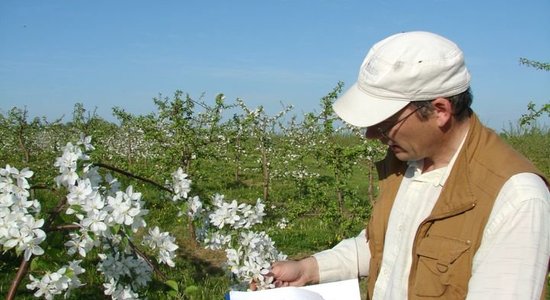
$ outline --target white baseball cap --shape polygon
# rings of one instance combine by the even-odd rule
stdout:
[[[370,49],[361,66],[357,82],[335,101],[332,109],[346,122],[357,127],[368,127],[383,121],[399,111],[412,101],[432,100],[441,97],[447,97],[459,94],[467,90],[470,84],[470,75],[465,65],[463,53],[455,43],[441,36],[428,32],[416,31],[392,35],[377,43]]]

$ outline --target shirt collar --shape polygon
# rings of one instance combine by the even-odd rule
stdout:
[[[458,148],[453,155],[448,165],[428,172],[422,173],[423,165],[423,159],[415,161],[407,161],[408,167],[407,172],[412,175],[412,180],[431,183],[435,186],[439,186],[443,187],[458,156],[462,148],[467,137],[468,133],[466,133],[461,142]]]

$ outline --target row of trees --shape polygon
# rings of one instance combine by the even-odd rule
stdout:
[[[338,84],[321,102],[320,111],[306,114],[300,119],[290,115],[293,107],[283,107],[281,112],[270,115],[262,107],[250,108],[240,98],[228,104],[223,95],[217,95],[212,104],[195,100],[178,90],[171,98],[153,98],[158,111],[144,115],[133,115],[120,108],[112,109],[118,122],[107,122],[80,104],[75,105],[72,120],[66,123],[39,118],[30,120],[25,109],[15,108],[0,116],[0,161],[10,163],[2,171],[8,183],[28,173],[28,167],[35,173],[24,199],[9,202],[17,206],[38,194],[51,196],[41,198],[43,210],[35,210],[36,223],[46,222],[46,233],[53,229],[78,231],[70,234],[74,252],[84,256],[98,240],[106,243],[102,250],[131,246],[139,252],[131,234],[144,235],[144,243],[159,250],[164,244],[163,262],[173,266],[174,239],[156,227],[145,233],[139,233],[146,225],[141,221],[148,210],[167,206],[161,204],[172,196],[160,196],[145,205],[133,188],[115,191],[110,188],[111,181],[104,171],[114,172],[123,176],[122,183],[138,180],[136,187],[152,186],[163,193],[176,194],[183,189],[173,186],[175,179],[193,178],[193,191],[198,195],[176,208],[182,211],[178,216],[184,220],[194,236],[208,219],[221,229],[224,222],[233,227],[235,215],[223,216],[234,209],[251,218],[251,210],[263,216],[263,206],[281,208],[271,218],[272,225],[282,217],[290,221],[312,213],[340,226],[342,231],[365,220],[376,192],[373,187],[372,162],[383,154],[382,145],[357,138],[360,134],[357,128],[340,127],[330,105],[341,91],[342,84]],[[40,296],[60,293],[61,288],[78,288],[82,283],[73,276],[84,272],[76,261],[40,279],[32,277],[28,287],[37,289]],[[80,148],[89,144],[89,137],[93,137],[95,150],[87,156],[91,167],[79,164],[78,175],[59,174],[62,163],[81,156],[69,142],[79,141]],[[119,277],[104,267],[99,267],[108,282],[106,287],[112,295],[134,295],[133,287],[118,284]],[[235,273],[246,278],[264,276],[237,264],[244,259],[236,254],[249,251],[240,249],[228,251],[228,261]],[[29,267],[30,254],[41,254],[38,244],[47,237],[38,231],[31,239],[38,245],[22,244],[17,248],[28,253],[19,269],[23,275]],[[198,203],[203,207],[217,207],[213,217],[206,216],[199,222],[193,218],[186,219],[187,211]],[[248,239],[266,241],[252,246],[260,246],[269,255],[279,255],[268,247],[272,243],[264,233],[247,233]],[[360,187],[352,181],[356,171],[364,172],[371,183],[368,193],[360,193]],[[136,268],[129,271],[144,274],[156,269],[150,260],[135,258]],[[198,237],[214,248],[223,246],[228,237],[217,233],[216,238]],[[119,264],[118,259],[127,260],[135,256],[122,250],[121,255],[99,256],[108,263]],[[217,192],[227,192],[228,197],[246,198],[249,203],[238,204],[220,201]],[[11,228],[2,239],[5,250],[16,246],[15,233]],[[116,207],[126,203],[139,214],[123,217]],[[12,188],[1,191],[3,196],[13,198],[21,188],[11,183],[2,186]],[[61,211],[76,213],[78,226],[66,226],[67,218]],[[9,293],[13,298],[15,288],[23,279],[19,273]],[[95,193],[80,194],[84,191],[103,191],[100,197]],[[68,191],[68,195],[59,194],[61,185]],[[90,206],[102,206],[96,210],[82,210]],[[148,275],[138,275],[145,285]],[[30,214],[15,211],[12,215],[22,216]],[[75,202],[78,197],[88,199],[83,202]],[[93,175],[103,170],[101,177]],[[258,263],[270,265],[264,259]]]
[[[3,137],[0,146],[0,161],[9,162],[13,165],[32,168],[41,177],[36,180],[46,184],[50,183],[54,169],[48,164],[67,141],[77,139],[81,133],[94,138],[96,150],[92,157],[93,161],[125,170],[156,181],[162,181],[178,166],[196,180],[198,189],[223,190],[230,186],[262,185],[262,198],[269,203],[274,183],[292,183],[296,188],[295,198],[312,198],[337,205],[339,212],[343,212],[347,200],[358,200],[348,182],[358,163],[362,169],[372,169],[372,162],[383,154],[383,148],[378,143],[352,138],[361,135],[358,129],[342,126],[330,107],[343,86],[340,82],[327,96],[321,99],[320,112],[307,113],[300,118],[290,115],[293,107],[285,107],[278,113],[270,115],[262,107],[250,108],[240,99],[228,104],[222,94],[216,96],[212,105],[191,98],[177,90],[172,98],[153,98],[158,112],[142,115],[133,115],[116,106],[113,111],[118,123],[107,122],[80,104],[75,105],[72,121],[65,123],[38,118],[29,120],[26,109],[13,108],[5,115],[0,115],[0,133]],[[371,186],[369,195],[361,195],[361,201],[374,199],[375,191]],[[330,173],[318,171],[329,169]]]

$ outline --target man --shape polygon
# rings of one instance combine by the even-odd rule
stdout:
[[[425,32],[408,32],[391,36],[374,45],[363,62],[357,82],[334,103],[333,109],[343,120],[353,125],[366,128],[366,137],[379,140],[389,146],[387,157],[377,165],[379,176],[380,194],[375,204],[367,228],[355,238],[345,240],[333,248],[299,261],[274,262],[272,272],[278,286],[301,285],[367,276],[368,298],[377,299],[537,299],[544,297],[550,252],[550,196],[546,179],[532,164],[506,144],[492,131],[482,125],[471,108],[470,76],[465,64],[462,51],[452,42],[436,34]]]

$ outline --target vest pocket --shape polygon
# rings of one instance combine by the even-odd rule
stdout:
[[[420,241],[416,251],[418,261],[416,273],[414,281],[414,290],[416,295],[421,296],[429,296],[431,297],[443,295],[450,284],[451,274],[453,274],[453,265],[460,256],[470,248],[470,241],[434,235],[429,235]]]

